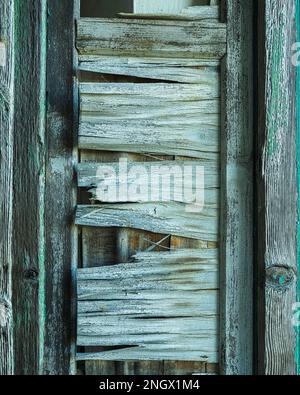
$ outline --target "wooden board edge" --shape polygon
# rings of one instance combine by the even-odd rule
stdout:
[[[298,173],[297,177],[298,187],[298,219],[297,242],[297,251],[298,269],[298,273],[300,273],[300,222],[299,218],[300,212],[300,65],[298,65],[296,71],[296,129],[297,129],[296,133],[297,139],[296,143],[297,151],[297,169]],[[297,329],[296,351],[295,356],[297,367],[297,375],[300,375],[300,325]],[[299,44],[300,40],[300,0],[296,0],[296,22],[297,38],[296,40]],[[300,278],[298,278],[297,291],[297,302],[300,303]]]
[[[296,72],[291,60],[291,46],[296,40],[295,17],[295,2],[282,2],[275,0],[268,0],[258,8],[258,37],[260,37],[258,49],[258,81],[262,83],[258,100],[257,155],[257,238],[256,264],[258,281],[256,285],[257,298],[261,297],[257,311],[257,336],[262,339],[258,345],[257,356],[258,362],[257,373],[267,375],[294,375],[296,371],[295,353],[296,349],[296,334],[292,322],[293,307],[296,302],[297,280],[297,252],[296,237],[291,236],[297,233],[297,209],[296,138],[295,95],[296,83],[295,76]],[[285,231],[289,234],[290,240],[285,239]],[[278,282],[279,277],[284,282]],[[285,230],[282,229],[282,222]]]
[[[222,375],[251,375],[253,371],[252,359],[253,345],[253,297],[252,292],[253,270],[253,221],[252,217],[253,199],[252,185],[253,181],[253,164],[252,151],[253,147],[252,124],[252,26],[252,4],[248,1],[223,0],[221,4],[222,16],[227,22],[227,54],[222,60],[222,114],[221,181],[221,257],[220,287],[221,291],[220,302],[220,367]]]
[[[13,289],[12,284],[13,278],[12,274],[13,266],[12,248],[13,196],[13,158],[14,154],[13,145],[14,92],[14,30],[15,12],[13,0],[8,0],[0,2],[0,16],[1,20],[0,33],[0,38],[3,50],[0,67],[0,138],[1,146],[0,169],[1,191],[0,204],[0,215],[1,219],[0,228],[1,235],[0,252],[0,346],[1,353],[0,362],[0,375],[14,375],[14,353],[13,308]]]

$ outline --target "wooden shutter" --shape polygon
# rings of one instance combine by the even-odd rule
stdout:
[[[247,372],[251,371],[251,297],[251,229],[251,117],[248,113],[251,109],[251,72],[248,80],[241,79],[248,67],[242,63],[243,50],[250,43],[233,28],[233,21],[236,17],[240,23],[251,20],[251,8],[242,2],[240,12],[229,2],[227,12],[229,27],[219,19],[220,9],[216,6],[191,7],[176,16],[164,15],[127,14],[115,19],[82,18],[78,21],[76,45],[79,53],[80,82],[79,86],[80,112],[78,139],[81,160],[78,166],[78,179],[81,192],[76,213],[76,224],[80,226],[82,244],[81,267],[78,271],[78,301],[77,346],[81,348],[76,359],[86,361],[86,372],[114,372],[115,361],[126,361],[119,364],[119,371],[130,371],[133,361],[139,361],[140,372],[170,373],[175,366],[183,372],[219,372],[218,363],[226,373]],[[188,214],[182,201],[123,201],[122,196],[109,203],[97,201],[97,169],[99,162],[116,168],[119,158],[126,158],[132,166],[139,164],[148,167],[157,162],[182,166],[188,162],[202,164],[211,176],[205,187],[206,205],[202,213]],[[221,307],[221,353],[219,344],[220,312],[220,283],[222,296]],[[246,281],[246,297],[241,296],[241,281]],[[242,304],[247,322],[239,322]],[[228,36],[235,46],[228,47]]]

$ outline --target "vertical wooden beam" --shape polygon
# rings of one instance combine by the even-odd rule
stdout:
[[[15,99],[14,134],[13,197],[14,201],[13,220],[13,306],[14,328],[15,374],[36,374],[40,372],[41,351],[40,347],[43,336],[43,327],[40,320],[40,308],[44,288],[43,275],[44,260],[43,251],[44,241],[43,230],[44,162],[45,146],[44,141],[45,129],[44,125],[45,109],[45,70],[44,66],[45,56],[45,40],[46,0],[30,0],[26,1],[16,0],[15,5]]]
[[[296,337],[292,322],[292,313],[293,305],[296,300],[297,274],[297,248],[296,244],[297,224],[297,184],[296,161],[295,74],[295,68],[292,63],[292,45],[296,40],[295,17],[295,1],[273,0],[267,0],[259,7],[259,28],[263,26],[259,39],[259,64],[258,74],[264,83],[259,85],[258,120],[258,167],[257,171],[258,209],[259,224],[257,234],[259,251],[258,256],[258,265],[264,265],[265,270],[262,290],[265,301],[265,310],[259,319],[264,321],[265,330],[263,334],[264,340],[264,348],[259,350],[263,354],[259,368],[260,374],[277,375],[288,375],[295,374],[295,355]]]
[[[252,30],[253,16],[252,3],[247,0],[228,0],[221,3],[227,27],[227,54],[222,63],[223,82],[222,87],[222,103],[221,170],[221,278],[220,286],[221,292],[221,316],[220,320],[221,330],[220,361],[222,374],[233,375],[252,374],[253,324],[253,189],[253,121],[252,90],[253,86],[252,75]]]
[[[44,338],[44,362],[42,368],[44,374],[69,374],[75,371],[75,310],[72,306],[76,299],[74,295],[74,282],[77,263],[77,239],[76,230],[73,224],[73,214],[76,202],[76,189],[74,173],[74,162],[76,162],[76,122],[73,115],[78,116],[74,86],[74,81],[76,76],[74,43],[75,31],[75,17],[77,13],[78,1],[48,1],[47,46],[47,115],[46,126],[47,130],[46,141],[44,219],[45,223],[44,274],[45,279]]]
[[[12,180],[13,158],[13,125],[14,103],[13,97],[14,93],[14,0],[2,0],[0,4],[0,37],[1,45],[0,74],[0,183],[1,187],[0,200],[0,306],[0,375],[10,375],[14,373],[13,332],[12,293]]]
[[[296,141],[297,157],[298,195],[298,226],[297,239],[298,249],[297,253],[298,267],[298,274],[300,270],[300,217],[299,219],[300,211],[300,63],[295,67],[297,67],[296,72],[296,122],[297,134]],[[297,335],[296,361],[297,364],[297,374],[300,375],[300,326],[296,327]],[[296,0],[296,26],[297,34],[296,41],[300,44],[300,0]],[[300,303],[300,280],[298,276],[297,298],[297,302]],[[299,60],[299,56],[297,59]]]

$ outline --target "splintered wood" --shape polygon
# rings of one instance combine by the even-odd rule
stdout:
[[[99,149],[113,151],[181,155],[200,158],[215,159],[219,150],[219,89],[217,73],[206,73],[199,85],[174,84],[96,83],[87,83],[81,84],[81,111],[79,133],[79,147],[83,149]]]
[[[126,345],[129,347],[92,354],[78,354],[79,359],[105,359],[126,360],[145,359],[202,360],[210,362],[217,362],[218,290],[218,250],[178,250],[167,252],[138,253],[131,262],[116,265],[82,269],[78,270],[78,325],[77,344],[84,346],[119,346]]]
[[[159,10],[140,7],[134,14],[121,15],[118,19],[81,18],[77,24],[77,47],[79,54],[79,68],[82,75],[89,75],[88,82],[81,82],[79,88],[80,97],[79,144],[84,160],[78,166],[78,185],[89,197],[93,204],[86,204],[88,199],[81,201],[76,210],[76,224],[83,227],[83,255],[92,250],[92,256],[83,256],[84,268],[78,270],[78,325],[77,344],[87,348],[77,355],[78,360],[93,361],[195,361],[204,363],[218,363],[219,291],[219,252],[217,248],[219,240],[220,158],[220,61],[226,50],[226,25],[219,22],[219,7],[213,5]],[[187,209],[186,195],[204,195],[203,207],[196,211]],[[128,191],[128,184],[134,183],[136,165],[141,169],[138,185],[139,193],[109,193],[115,191]],[[161,191],[162,183],[152,184],[153,179],[169,182],[172,193]],[[120,158],[127,160],[128,177],[120,174]],[[106,243],[104,255],[95,253],[94,246]],[[116,242],[115,251],[111,251],[110,233]],[[95,243],[93,232],[104,239]],[[118,257],[110,263],[106,257]],[[203,173],[193,171],[198,167],[203,169]]]
[[[78,28],[77,47],[80,54],[107,55],[112,55],[116,56],[123,55],[130,56],[171,57],[220,59],[225,54],[226,48],[226,25],[213,20],[195,21],[178,21],[134,19],[111,19],[81,18],[78,23]]]

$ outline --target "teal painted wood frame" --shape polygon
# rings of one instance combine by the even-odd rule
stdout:
[[[74,149],[76,143],[73,113],[73,101],[75,16],[77,16],[77,1],[21,0],[1,0],[0,12],[3,4],[14,3],[15,81],[14,141],[13,180],[13,219],[12,236],[13,288],[12,292],[13,306],[14,374],[35,375],[39,374],[64,375],[75,373],[75,296],[73,295],[77,253],[76,228],[71,224],[75,205],[76,185],[74,181]]]
[[[295,109],[296,91],[296,70],[292,62],[292,47],[296,40],[296,25],[295,21],[296,1],[267,0],[258,2],[258,103],[257,107],[258,115],[256,175],[257,189],[257,255],[258,279],[257,288],[258,296],[257,311],[259,348],[258,353],[258,373],[270,375],[296,375],[295,353],[296,349],[296,335],[293,323],[293,310],[297,297],[298,272],[297,267],[297,216],[298,212],[297,195],[297,178],[296,113]]]
[[[13,153],[13,127],[14,105],[14,0],[1,0],[0,5],[0,40],[3,51],[0,61],[0,190],[0,288],[0,375],[13,375],[14,369],[13,330],[12,307],[12,268],[13,264],[12,253],[12,225],[13,203],[12,199]]]

